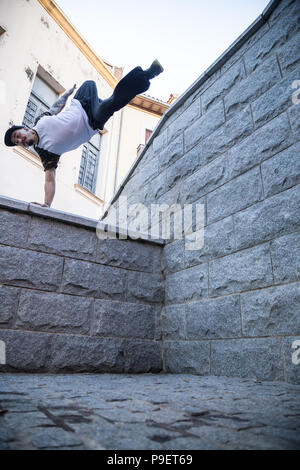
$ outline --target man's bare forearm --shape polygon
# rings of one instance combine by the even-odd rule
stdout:
[[[72,94],[76,87],[76,85],[74,85],[73,88],[64,93],[51,107],[49,110],[49,112],[53,115],[55,115],[62,111],[67,101],[68,97]]]
[[[55,193],[55,182],[45,182],[45,196],[44,203],[49,207],[50,207],[53,201]]]
[[[45,183],[44,187],[45,195],[44,203],[49,207],[50,207],[53,201],[55,193],[55,187],[56,189],[55,182],[55,170],[47,170],[45,174]]]
[[[66,92],[53,104],[49,110],[49,112],[53,115],[58,114],[64,107],[68,98],[68,92]]]

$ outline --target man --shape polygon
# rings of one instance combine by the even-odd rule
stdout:
[[[105,122],[117,111],[126,105],[138,94],[145,92],[150,86],[150,80],[161,73],[164,69],[156,59],[148,69],[144,70],[140,67],[135,68],[119,81],[110,99],[101,100],[98,96],[96,85],[94,81],[86,81],[77,91],[68,109],[62,111],[69,96],[74,92],[76,85],[59,98],[48,111],[39,116],[36,120],[32,129],[22,126],[13,126],[6,131],[4,141],[7,146],[19,145],[26,148],[33,145],[41,159],[45,173],[45,198],[43,204],[35,203],[44,207],[50,207],[55,194],[55,173],[60,156],[64,153],[74,149],[91,139],[99,130],[103,130]]]

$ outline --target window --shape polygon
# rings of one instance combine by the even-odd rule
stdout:
[[[96,133],[88,143],[84,144],[82,154],[78,180],[79,184],[91,192],[95,193],[97,178],[97,172],[98,168],[100,151],[101,141],[101,137],[100,133]]]
[[[38,76],[36,76],[28,102],[23,120],[22,125],[26,126],[30,128],[34,126],[35,119],[41,114],[49,109],[54,102],[58,97],[58,93],[53,90],[47,83]]]
[[[146,129],[145,132],[145,144],[146,144],[152,133],[152,130]]]

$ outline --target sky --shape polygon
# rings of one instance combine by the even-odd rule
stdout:
[[[139,64],[145,70],[156,57],[164,67],[164,72],[151,81],[151,86],[146,94],[164,101],[168,100],[170,94],[182,94],[237,38],[262,12],[269,1],[265,0],[83,0],[56,0],[57,4],[98,56],[110,63],[124,68],[124,75]]]

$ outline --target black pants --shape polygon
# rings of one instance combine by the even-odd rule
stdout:
[[[136,67],[120,80],[110,98],[102,100],[98,97],[97,87],[95,82],[90,80],[84,82],[75,94],[74,98],[80,101],[87,114],[90,126],[94,129],[98,129],[102,130],[106,121],[112,116],[114,112],[119,110],[127,104],[137,95],[146,91],[150,87],[149,74],[140,67]]]

